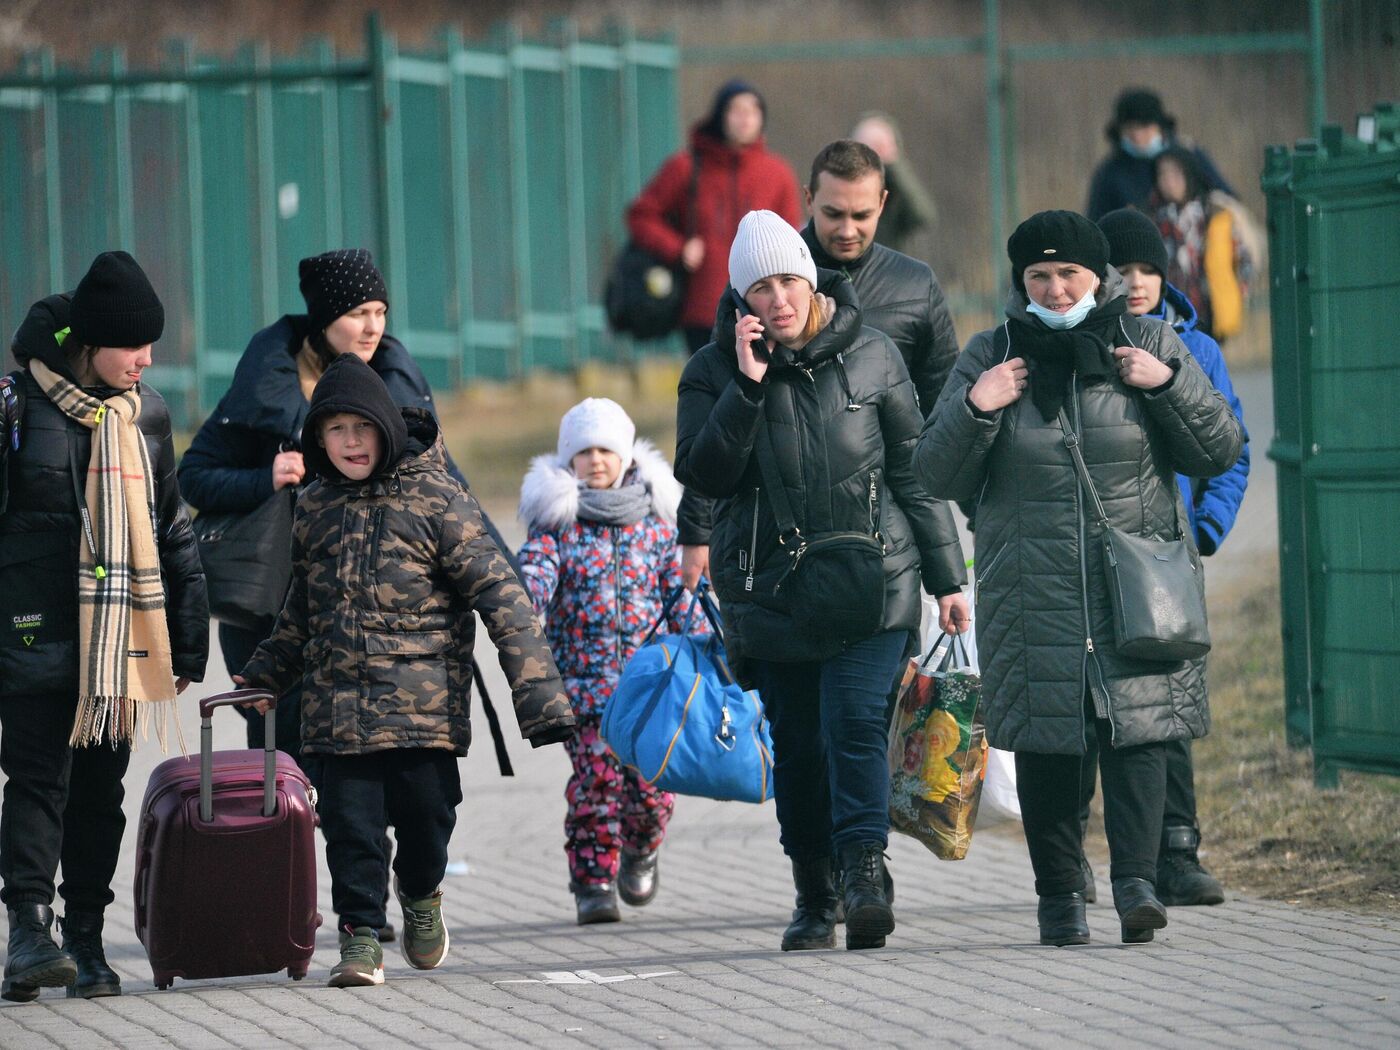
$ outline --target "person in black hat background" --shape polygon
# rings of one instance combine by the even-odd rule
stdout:
[[[10,346],[20,370],[0,379],[10,411],[0,458],[0,762],[7,781],[0,816],[0,893],[8,912],[10,932],[1,996],[10,1001],[32,1002],[44,987],[67,986],[70,998],[121,995],[120,978],[106,963],[101,934],[124,829],[123,784],[136,726],[101,713],[138,708],[167,716],[178,692],[204,675],[208,651],[208,607],[204,576],[177,482],[169,413],[159,393],[141,379],[164,325],[164,307],[138,263],[124,251],[99,254],[73,293],[52,295],[32,306]],[[61,949],[51,938],[55,893],[64,900]]]
[[[1178,142],[1175,117],[1166,113],[1160,96],[1146,88],[1131,88],[1123,91],[1115,101],[1114,116],[1104,129],[1112,150],[1096,167],[1091,178],[1086,213],[1095,222],[1110,210],[1146,204],[1155,182],[1154,160],[1164,149],[1177,144],[1186,145],[1195,155],[1209,189],[1218,189],[1236,196],[1206,151],[1200,147]]]
[[[1128,315],[1123,279],[1109,263],[1109,244],[1096,225],[1072,211],[1050,211],[1031,216],[1008,241],[1013,283],[1002,326],[975,335],[960,355],[920,438],[914,463],[929,494],[938,499],[976,499],[976,611],[987,740],[991,746],[1014,752],[1025,834],[1035,876],[1041,944],[1088,943],[1080,807],[1092,775],[1090,739],[1099,754],[1114,901],[1124,943],[1148,942],[1168,918],[1154,887],[1162,825],[1168,741],[1204,736],[1209,727],[1204,660],[1164,663],[1131,658],[1117,651],[1100,540],[1102,531],[1067,448],[1068,431],[1077,433],[1087,468],[1113,528],[1155,540],[1175,539],[1183,511],[1175,474],[1215,477],[1234,465],[1245,440],[1239,420],[1168,324]]]

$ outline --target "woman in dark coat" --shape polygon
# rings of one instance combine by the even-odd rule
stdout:
[[[377,372],[398,406],[424,408],[436,415],[430,388],[419,366],[397,339],[386,333],[388,297],[384,281],[367,249],[343,249],[300,260],[300,288],[307,305],[307,315],[288,315],[253,336],[236,369],[232,385],[195,436],[178,469],[186,500],[200,512],[252,511],[277,491],[302,484],[306,471],[299,446],[312,388],[331,360],[344,351],[356,353]],[[230,676],[240,670],[273,627],[273,615],[242,625],[219,622],[219,641]],[[276,710],[278,748],[297,757],[300,717],[298,696],[285,697]],[[250,710],[238,708],[248,719],[248,747],[263,747],[263,719]],[[466,481],[448,456],[448,472],[465,487]],[[503,550],[509,549],[488,522],[488,528]]]
[[[70,997],[120,995],[120,980],[105,961],[101,933],[125,824],[122,783],[135,733],[155,721],[158,735],[185,685],[203,678],[208,648],[208,607],[203,573],[178,488],[168,410],[159,393],[140,379],[163,328],[164,309],[137,262],[123,251],[99,255],[72,295],[55,295],[33,305],[11,347],[22,370],[0,380],[7,423],[0,463],[0,746],[0,762],[7,780],[0,818],[0,870],[11,932],[2,991],[5,1000],[32,1001],[42,987],[68,985]],[[62,949],[50,938],[55,873],[62,862]]]
[[[783,848],[792,860],[798,907],[781,943],[784,950],[833,947],[836,900],[831,859],[836,852],[844,869],[847,948],[881,947],[895,922],[884,888],[883,851],[887,842],[886,702],[910,633],[921,623],[920,585],[938,597],[943,624],[966,620],[962,556],[950,511],[926,495],[912,473],[911,457],[921,418],[903,360],[886,335],[861,325],[859,306],[848,278],[817,269],[801,237],[776,213],[758,211],[742,220],[729,257],[730,286],[720,307],[719,341],[702,348],[686,366],[678,391],[677,478],[716,501],[710,559],[726,625],[726,647],[742,678],[758,687],[771,721],[775,750],[775,798]],[[883,616],[862,636],[845,636],[840,622],[799,624],[780,589],[795,567],[793,555],[806,540],[831,531],[873,535],[882,546]],[[781,535],[766,473],[780,485],[797,528]]]
[[[1114,895],[1125,943],[1148,941],[1167,917],[1153,890],[1165,787],[1165,741],[1203,736],[1209,727],[1203,660],[1167,663],[1128,658],[1114,648],[1111,606],[1099,554],[1100,527],[1087,507],[1058,418],[1063,408],[1114,527],[1163,541],[1185,534],[1201,573],[1175,474],[1209,478],[1231,468],[1244,442],[1239,421],[1168,324],[1127,316],[1122,280],[1108,264],[1108,245],[1098,228],[1075,212],[1038,213],[1019,226],[1008,243],[1014,286],[1002,326],[971,338],[920,437],[915,467],[930,493],[941,498],[976,501],[977,614],[988,741],[1015,754],[1025,830],[1036,879],[1042,944],[1087,943],[1079,809],[1087,733],[1099,741]]]

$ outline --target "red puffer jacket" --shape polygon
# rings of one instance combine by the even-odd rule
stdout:
[[[691,132],[691,149],[671,156],[627,210],[628,233],[637,244],[673,265],[679,261],[688,228],[704,239],[705,251],[701,266],[689,277],[680,324],[689,327],[710,327],[714,322],[716,307],[728,283],[728,255],[740,218],[753,209],[773,210],[796,227],[802,222],[794,172],[782,158],[768,151],[762,138],[749,146],[735,148],[696,128]],[[694,155],[699,157],[700,169],[696,185],[694,217],[688,224],[688,196]]]

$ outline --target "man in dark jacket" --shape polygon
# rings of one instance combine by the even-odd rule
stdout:
[[[958,345],[952,317],[935,274],[928,265],[874,241],[886,198],[883,163],[873,149],[853,140],[839,140],[824,147],[813,160],[806,199],[812,217],[801,233],[818,267],[844,272],[852,281],[860,306],[863,323],[886,334],[897,348],[912,379],[921,413],[927,417],[958,354]],[[711,502],[688,491],[679,511],[679,536],[683,549],[683,573],[691,586],[708,565]]]
[[[1152,191],[1155,179],[1154,159],[1167,147],[1182,144],[1176,139],[1174,117],[1166,114],[1160,96],[1144,89],[1128,89],[1116,99],[1114,117],[1104,130],[1113,151],[1097,165],[1092,177],[1086,213],[1094,222],[1110,211],[1144,204]],[[1199,147],[1191,147],[1209,189],[1219,189],[1233,197],[1237,195],[1220,173],[1207,153]]]

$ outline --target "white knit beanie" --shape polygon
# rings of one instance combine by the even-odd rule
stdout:
[[[730,284],[740,296],[744,296],[752,285],[762,279],[781,274],[791,274],[807,279],[815,291],[817,284],[816,265],[807,246],[798,232],[780,216],[769,210],[755,210],[746,214],[740,222],[730,251],[729,262]]]
[[[595,447],[606,449],[619,455],[622,463],[618,484],[631,466],[636,435],[635,425],[623,408],[613,400],[605,398],[587,398],[567,411],[560,422],[557,453],[560,460],[566,468],[571,467],[572,458],[579,452]]]

